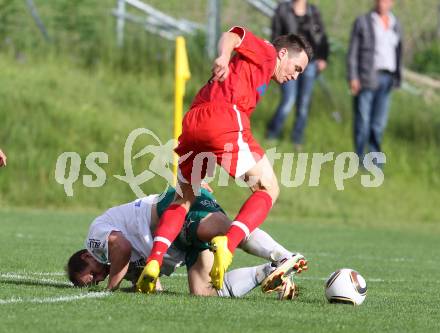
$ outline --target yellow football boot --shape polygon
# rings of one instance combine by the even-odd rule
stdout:
[[[136,286],[136,292],[146,293],[150,294],[151,293],[155,293],[156,289],[156,282],[160,272],[160,268],[159,264],[157,260],[152,260],[147,263],[137,281]]]
[[[224,275],[228,268],[232,262],[233,255],[229,250],[227,246],[227,240],[228,240],[226,236],[215,236],[211,241],[211,246],[210,250],[214,253],[214,260],[212,268],[210,273],[211,281],[215,289],[220,290],[223,285]]]

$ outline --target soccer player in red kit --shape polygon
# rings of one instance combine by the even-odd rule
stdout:
[[[279,194],[278,182],[272,167],[264,151],[252,136],[249,119],[259,100],[266,90],[271,79],[278,83],[294,80],[303,72],[312,56],[311,46],[302,38],[295,35],[280,36],[271,43],[257,37],[244,27],[234,27],[227,32],[223,33],[218,45],[219,56],[214,61],[211,80],[199,91],[183,121],[183,127],[176,153],[180,156],[178,182],[180,193],[162,216],[155,232],[153,248],[136,287],[139,291],[154,292],[155,282],[159,274],[163,256],[182,228],[186,214],[199,191],[202,180],[215,167],[215,162],[222,166],[232,177],[242,177],[248,184],[252,193],[240,210],[226,235],[213,238],[211,242],[214,255],[214,261],[211,273],[212,284],[217,289],[222,289],[223,275],[231,263],[234,251],[241,241],[263,222]]]

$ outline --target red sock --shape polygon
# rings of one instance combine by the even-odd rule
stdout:
[[[187,212],[185,208],[177,204],[173,204],[168,207],[163,214],[160,219],[158,226],[156,230],[152,249],[150,254],[146,262],[153,260],[157,260],[159,263],[159,265],[162,265],[163,257],[166,252],[171,244],[176,238],[183,226],[185,218]]]
[[[244,204],[228,231],[226,235],[228,238],[228,249],[233,253],[240,242],[256,228],[263,223],[272,206],[272,199],[268,193],[263,191],[255,191]]]

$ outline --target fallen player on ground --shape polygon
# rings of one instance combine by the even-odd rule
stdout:
[[[278,291],[287,287],[293,296],[296,289],[289,276],[293,273],[299,273],[307,267],[303,256],[289,251],[275,241],[264,231],[257,229],[240,244],[240,248],[249,253],[269,261],[270,262],[262,265],[237,269],[225,274],[223,289],[217,290],[212,287],[209,274],[213,261],[213,255],[209,250],[208,241],[215,236],[224,234],[232,223],[217,202],[212,194],[204,189],[187,214],[185,225],[176,241],[172,244],[164,258],[164,264],[161,271],[162,275],[171,275],[178,266],[187,265],[189,289],[191,294],[203,296],[216,295],[230,297],[241,297],[262,283],[263,292]],[[133,202],[111,208],[94,220],[90,227],[86,242],[86,248],[77,252],[70,258],[66,269],[70,280],[76,286],[89,286],[103,281],[108,277],[107,289],[116,290],[124,278],[135,284],[145,265],[145,259],[150,253],[153,242],[152,234],[162,214],[174,198],[175,190],[171,188],[158,203],[159,195],[151,195]],[[136,291],[144,292],[141,284],[137,284]],[[159,279],[156,287],[161,290]]]

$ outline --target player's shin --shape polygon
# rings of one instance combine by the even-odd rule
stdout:
[[[162,215],[155,233],[153,245],[150,255],[147,260],[147,264],[148,263],[153,260],[156,260],[160,266],[162,265],[163,257],[167,251],[172,242],[175,240],[183,226],[185,218],[187,212],[184,206],[173,204],[168,207]]]
[[[249,198],[242,207],[239,213],[231,225],[226,235],[229,243],[227,245],[230,252],[233,253],[239,243],[261,224],[262,224],[269,212],[272,206],[272,198],[266,191],[255,191]]]

